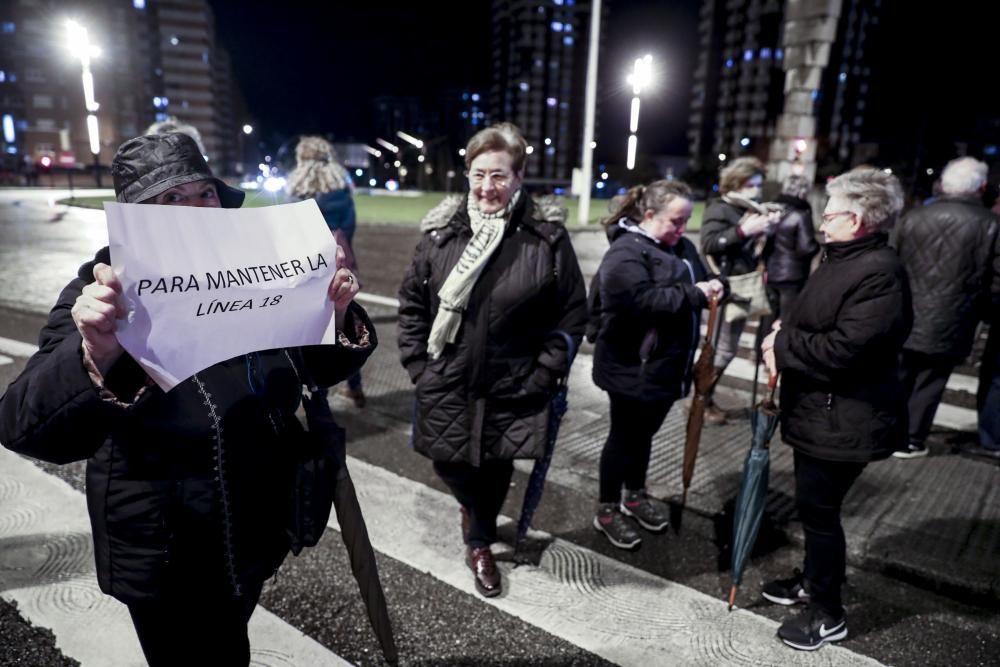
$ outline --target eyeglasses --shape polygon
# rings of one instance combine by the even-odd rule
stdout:
[[[488,179],[492,186],[498,188],[503,188],[510,184],[512,178],[511,174],[494,173],[487,176],[481,173],[475,173],[469,175],[469,182],[475,186],[478,186]]]
[[[828,222],[838,217],[846,215],[855,216],[856,214],[851,211],[839,211],[841,212],[825,213],[822,215],[822,219],[824,222]]]

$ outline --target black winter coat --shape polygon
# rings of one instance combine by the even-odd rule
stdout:
[[[906,399],[899,378],[899,355],[912,323],[911,299],[906,273],[884,234],[872,234],[853,241],[827,244],[819,267],[808,280],[794,309],[776,336],[774,349],[781,378],[781,416],[782,440],[810,456],[829,461],[864,462],[884,458],[907,444]]]
[[[743,239],[738,232],[739,223],[746,212],[742,209],[718,198],[708,205],[704,211],[700,233],[701,251],[704,256],[711,259],[722,276],[747,274],[757,268],[757,259],[754,254],[755,237]]]
[[[305,372],[322,387],[337,383],[359,368],[377,345],[373,325],[362,308],[353,303],[344,322],[353,343],[268,351],[237,357],[202,370],[167,393],[150,383],[137,363],[125,353],[107,373],[103,390],[97,388],[83,365],[80,337],[70,311],[85,285],[91,282],[94,262],[111,263],[105,247],[62,292],[40,336],[39,349],[0,400],[0,442],[14,451],[57,463],[80,458],[80,450],[94,452],[87,464],[86,492],[94,540],[98,582],[103,591],[128,604],[154,599],[172,581],[171,562],[182,553],[189,562],[193,553],[206,572],[217,573],[219,589],[238,596],[272,576],[288,552],[285,524],[295,447],[304,430],[295,416]]]
[[[708,275],[692,242],[683,237],[673,248],[657,242],[644,234],[616,225],[609,230],[613,243],[601,262],[597,287],[600,291],[601,321],[594,352],[593,379],[598,386],[608,392],[646,401],[672,401],[687,394],[695,349],[700,336],[700,313],[708,304],[707,297],[693,284],[706,280]]]
[[[811,208],[808,202],[802,199],[781,194],[775,202],[786,207],[782,216],[765,245],[764,253],[768,284],[788,283],[801,283],[808,277],[812,259],[820,249],[815,237]]]
[[[1000,237],[997,217],[976,198],[944,197],[929,205],[914,209],[897,224],[893,241],[909,275],[913,294],[914,326],[904,348],[909,350],[948,357],[958,362],[970,354],[978,321],[986,318],[990,302],[1000,299]]]
[[[539,458],[547,440],[549,401],[559,379],[567,374],[570,361],[563,338],[556,331],[567,332],[579,346],[586,323],[586,299],[582,275],[568,235],[562,224],[541,219],[531,198],[523,194],[513,210],[503,239],[475,284],[455,343],[447,345],[438,359],[429,360],[426,349],[429,334],[439,306],[438,292],[473,235],[464,198],[439,227],[427,230],[416,247],[415,256],[399,291],[398,340],[402,362],[415,384],[416,402],[413,429],[414,449],[435,461],[463,461],[477,466],[489,459]]]

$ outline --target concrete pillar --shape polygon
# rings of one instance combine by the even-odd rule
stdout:
[[[785,7],[785,19],[782,45],[784,53],[783,66],[785,73],[785,100],[783,112],[776,121],[776,133],[770,147],[768,165],[768,179],[779,182],[790,174],[799,174],[811,179],[815,178],[816,164],[816,119],[813,113],[813,93],[819,89],[824,69],[828,63],[831,48],[836,38],[838,22],[842,7],[842,0],[787,0]]]

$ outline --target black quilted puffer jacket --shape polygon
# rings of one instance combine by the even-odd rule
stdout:
[[[438,292],[472,236],[465,198],[456,201],[440,224],[423,225],[424,232],[399,292],[399,344],[402,363],[415,383],[416,401],[413,429],[413,447],[434,461],[462,461],[477,465],[489,459],[537,458],[543,453],[548,430],[549,402],[559,379],[568,372],[569,362],[564,338],[555,331],[565,331],[579,345],[586,323],[586,302],[583,278],[567,232],[561,223],[544,219],[532,199],[522,195],[514,209],[501,244],[475,284],[455,342],[447,345],[438,359],[429,359],[426,350],[429,333],[439,306]]]
[[[914,325],[904,347],[922,353],[940,355],[960,360],[970,353],[977,322],[986,316],[990,302],[1000,299],[1000,240],[997,217],[973,197],[944,197],[931,204],[911,210],[897,225],[893,242],[907,270],[913,297]]]

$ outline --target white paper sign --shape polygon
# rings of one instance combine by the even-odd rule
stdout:
[[[314,200],[249,209],[226,209],[160,205],[105,203],[113,268],[121,281],[128,310],[127,319],[118,320],[117,338],[126,351],[135,358],[165,392],[197,372],[219,362],[251,351],[335,342],[334,311],[326,292],[335,269],[336,244]]]

